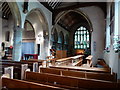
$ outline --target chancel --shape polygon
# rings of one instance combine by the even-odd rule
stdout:
[[[92,89],[120,89],[120,26],[120,0],[91,0],[93,1],[85,0],[71,0],[69,3],[69,0],[20,0],[22,1],[16,0],[14,2],[7,0],[2,0],[0,3],[0,65],[1,71],[0,78],[1,90],[18,89],[25,89],[29,90],[42,89],[59,89],[78,90],[83,89],[87,90]]]

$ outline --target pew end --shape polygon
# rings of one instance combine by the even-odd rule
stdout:
[[[10,78],[10,75],[8,74],[4,74],[0,77],[3,78]]]

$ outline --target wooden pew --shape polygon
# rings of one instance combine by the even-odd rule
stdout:
[[[68,57],[72,59],[76,59],[81,60],[84,55],[75,55],[77,56]]]
[[[3,90],[6,89],[4,90],[8,89],[6,90],[12,89],[10,90],[15,89],[20,89],[31,90],[40,89],[44,89],[47,90],[45,89],[50,90],[48,89],[53,90],[64,90],[64,88],[63,88],[52,86],[41,84],[30,82],[21,80],[13,79],[6,78],[2,78],[2,86]]]
[[[99,88],[104,89],[109,89],[107,88],[113,89],[117,89],[118,87],[117,88],[117,83],[113,82],[100,80],[97,80],[93,79],[95,80],[91,79],[82,79],[78,81],[78,87],[82,87],[83,89],[83,87],[89,89],[93,88],[94,89],[101,89]],[[82,83],[82,84],[81,85],[81,83]]]
[[[81,66],[82,65],[82,61],[84,60],[79,60],[75,62],[71,65],[74,66]]]
[[[99,65],[100,65],[105,68],[109,68],[109,66],[104,62],[106,61],[102,60],[99,59],[97,63]]]
[[[30,70],[34,72],[38,72],[38,62],[37,61],[25,60],[21,60],[20,63],[24,63],[28,64],[28,68],[30,68]]]
[[[51,58],[53,59],[47,59],[46,62],[46,67],[48,67],[50,63],[52,63],[50,64],[54,66],[57,59],[55,58]]]
[[[14,68],[13,74],[13,78],[20,79],[24,79],[25,70],[28,69],[28,64],[15,63],[7,62],[1,62],[3,63],[0,62],[2,65],[11,66],[15,67]]]
[[[94,79],[103,80],[116,82],[118,80],[115,78],[115,74],[112,74],[112,75],[109,73],[102,73],[90,72],[80,71],[66,70],[59,69],[49,68],[45,68],[41,67],[40,69],[40,73],[49,73],[59,75],[70,76],[84,78]]]
[[[58,59],[55,61],[59,64],[56,64],[60,66],[66,65],[65,66],[75,66],[83,64],[81,62],[83,55],[76,55],[78,56],[74,56],[65,58]],[[75,61],[75,65],[74,63]],[[77,63],[76,64],[76,62],[77,62]],[[73,64],[74,65],[72,65],[72,64]]]
[[[77,77],[82,78],[86,78],[85,72],[81,71],[74,71],[68,70],[70,71],[66,70],[62,70],[62,75],[67,76]]]
[[[46,68],[40,67],[39,71],[40,70],[39,72],[42,73],[47,73],[59,75],[70,76],[78,77],[85,78],[85,72],[81,71],[77,72],[78,71],[74,71],[68,70],[70,71],[66,70],[59,69],[51,68]]]
[[[71,60],[79,59],[83,57],[83,55],[79,55],[71,57],[70,57],[58,59],[55,61],[60,62]]]
[[[92,60],[93,56],[92,55],[88,55],[90,56],[86,57],[87,62],[87,66],[88,64],[91,68],[92,64]]]
[[[93,79],[102,80],[115,82],[118,80],[116,79],[114,74],[112,75],[108,73],[100,73],[90,72],[76,71],[62,71],[62,75],[66,76],[70,76],[84,78]]]
[[[96,79],[109,81],[116,82],[117,81],[116,74],[114,72],[113,74],[107,73],[98,73],[86,72],[85,75],[86,73],[86,78],[92,79]]]
[[[40,67],[39,70],[40,73],[51,73],[52,74],[61,75],[61,70],[49,68],[44,68]]]
[[[38,62],[39,67],[41,65],[42,65],[43,62],[47,60],[45,60],[33,59],[31,59],[33,58],[29,59],[28,60],[28,61],[33,62]]]
[[[37,62],[38,64],[38,66],[46,66],[47,68],[47,60],[36,59],[32,59],[32,58],[25,61],[30,62]]]
[[[48,74],[41,73],[43,74],[39,73],[27,72],[26,73],[26,79],[25,80],[38,83],[42,83],[43,84],[55,86],[64,88],[68,90],[80,90],[78,88],[70,86],[67,86],[63,84],[59,84],[55,82],[52,82],[50,79],[48,82]],[[82,88],[80,88],[81,90],[82,90]],[[36,78],[35,79],[35,77],[36,77]],[[49,78],[50,78],[50,77],[49,76]],[[83,90],[84,90],[85,89],[83,89]]]
[[[83,88],[87,89],[102,88],[107,88],[105,89],[110,88],[115,88],[116,90],[117,86],[117,83],[108,81],[97,80],[91,79],[80,78],[68,76],[62,76],[53,74],[43,73],[30,72],[26,72],[26,80],[31,80],[35,81],[46,82],[52,83],[54,84],[55,83],[59,85],[64,85],[72,87]]]
[[[8,74],[11,79],[13,79],[13,66],[9,66],[4,65],[0,66],[1,71],[2,69],[2,74]]]
[[[69,63],[73,63],[72,62],[71,58],[67,57],[69,58],[65,58],[57,59],[56,61],[56,65],[60,65],[58,66],[65,65],[65,66],[68,65]]]
[[[111,73],[111,72],[110,68],[101,68],[91,67],[87,68],[74,66],[48,66],[51,68],[61,69],[66,70],[73,70],[80,71],[93,72],[106,73]]]
[[[38,62],[34,62],[26,60],[17,61],[7,60],[2,60],[2,62],[17,63],[26,64],[28,64],[28,68],[30,68],[30,70],[34,72],[38,72]]]

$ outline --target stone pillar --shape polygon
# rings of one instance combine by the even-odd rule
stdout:
[[[15,27],[14,29],[14,33],[13,44],[13,54],[12,58],[13,56],[13,61],[20,61],[21,60],[22,46],[22,33],[23,29],[19,27]]]

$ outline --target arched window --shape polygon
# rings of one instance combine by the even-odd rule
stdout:
[[[64,35],[62,31],[59,33],[58,42],[57,50],[58,49],[59,50],[63,50],[64,44]]]
[[[68,33],[65,37],[64,46],[64,50],[68,50],[68,42],[69,38]]]
[[[57,30],[56,29],[52,30],[51,34],[52,33],[51,37],[52,45],[52,49],[57,49],[58,36]]]
[[[74,37],[74,48],[77,49],[83,49],[90,48],[90,34],[86,27],[82,26],[80,26],[76,31]]]

